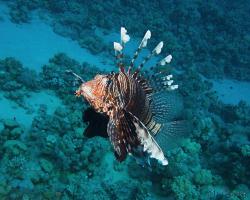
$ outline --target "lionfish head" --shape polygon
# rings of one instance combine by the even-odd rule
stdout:
[[[96,75],[92,80],[85,82],[82,83],[79,88],[76,92],[76,96],[83,96],[94,108],[99,109],[104,106],[104,98],[106,94],[106,90],[105,89],[109,80],[107,76],[105,75]]]

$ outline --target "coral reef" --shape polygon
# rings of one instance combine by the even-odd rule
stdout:
[[[98,73],[101,73],[100,69],[99,71],[95,66],[92,66],[87,63],[83,63],[81,64],[62,53],[60,53],[51,58],[48,64],[43,66],[41,75],[42,79],[42,87],[44,88],[48,88],[54,90],[59,97],[67,104],[70,103],[72,107],[73,106],[78,107],[78,109],[80,109],[82,105],[77,104],[77,99],[72,95],[75,91],[76,87],[79,83],[72,76],[72,74],[66,73],[66,70],[71,70],[76,73],[80,75],[85,80],[87,80],[94,76]]]
[[[193,131],[188,139],[183,140],[180,146],[169,151],[167,156],[169,160],[169,164],[166,168],[153,163],[150,170],[137,165],[135,161],[131,159],[121,165],[112,156],[112,149],[108,141],[102,138],[86,139],[82,134],[86,126],[82,121],[82,110],[86,109],[86,105],[73,95],[76,83],[73,77],[64,71],[69,69],[75,71],[87,80],[99,73],[104,73],[86,63],[81,64],[63,54],[56,54],[42,69],[39,75],[22,67],[21,63],[10,57],[1,61],[1,72],[2,76],[7,83],[2,82],[1,90],[6,93],[11,90],[17,93],[22,90],[27,91],[49,89],[55,91],[56,95],[63,100],[64,104],[58,106],[53,114],[48,114],[47,105],[41,105],[34,118],[30,129],[26,129],[14,119],[2,119],[3,127],[0,134],[0,170],[4,175],[0,180],[0,192],[1,198],[9,198],[13,199],[38,197],[42,199],[60,198],[79,199],[130,199],[134,197],[141,199],[172,197],[176,199],[194,199],[225,198],[229,195],[231,199],[243,199],[248,196],[250,184],[249,179],[250,175],[247,169],[249,165],[249,147],[250,107],[242,101],[237,106],[230,106],[222,103],[211,89],[211,82],[202,79],[198,72],[191,68],[185,73],[179,74],[180,92],[183,96],[185,108],[184,114],[193,124]],[[25,73],[31,73],[34,80],[29,83],[26,77]],[[195,105],[191,102],[197,101]]]
[[[27,104],[26,106],[24,102],[24,97],[29,97],[30,90],[31,91],[36,91],[39,89],[40,85],[40,80],[37,75],[35,71],[23,67],[21,63],[15,59],[11,57],[9,57],[2,60],[0,60],[0,91],[4,92],[4,97],[11,100],[15,102],[20,106],[26,108],[27,108]]]
[[[79,84],[66,70],[71,70],[80,75],[85,80],[89,80],[97,74],[107,73],[88,63],[80,63],[63,53],[54,54],[40,72],[31,70],[11,56],[0,60],[0,91],[3,96],[33,115],[31,127],[25,127],[15,118],[5,119],[0,115],[0,199],[160,199],[195,200],[220,199],[243,200],[250,199],[250,107],[244,100],[235,105],[223,103],[218,97],[209,78],[231,77],[240,80],[250,80],[249,61],[249,4],[244,1],[237,2],[215,1],[202,2],[198,1],[119,1],[74,1],[4,0],[9,6],[12,21],[19,24],[27,23],[32,19],[33,11],[42,11],[43,15],[50,16],[50,22],[55,32],[75,40],[84,48],[88,49],[97,56],[105,51],[109,53],[109,49],[102,37],[97,34],[96,30],[102,30],[107,34],[123,25],[137,36],[144,30],[150,29],[157,39],[161,39],[167,42],[167,51],[173,51],[173,66],[184,104],[183,116],[192,123],[191,133],[176,146],[168,151],[169,166],[164,167],[152,162],[150,169],[141,167],[131,157],[121,164],[112,156],[112,148],[107,140],[99,137],[88,139],[83,136],[86,125],[82,120],[82,112],[88,106],[73,95]],[[38,105],[38,110],[32,109],[24,100],[30,98],[32,92],[40,92],[45,90],[53,91],[63,102],[55,106],[55,110],[50,114],[47,105]],[[175,137],[168,145],[178,141]]]

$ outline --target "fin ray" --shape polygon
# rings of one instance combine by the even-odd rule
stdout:
[[[161,148],[157,143],[154,138],[150,133],[145,125],[135,116],[131,113],[124,110],[121,110],[115,119],[110,119],[108,126],[108,134],[115,151],[115,156],[119,161],[123,161],[126,157],[127,153],[138,154],[138,149],[142,150],[141,153],[146,159],[149,157],[154,158],[164,165],[167,165],[168,163]]]
[[[164,124],[162,124],[161,130],[156,134],[155,139],[157,142],[161,147],[164,153],[174,148],[175,148],[181,144],[182,140],[186,138],[190,133],[191,131],[191,127],[189,123],[185,120],[178,120],[180,121],[176,121],[168,122]]]
[[[131,113],[129,111],[129,113],[133,118],[133,122],[135,126],[138,139],[139,140],[142,147],[143,147],[143,151],[147,153],[150,158],[153,158],[157,160],[163,165],[167,165],[168,163],[167,159],[165,157],[163,152],[161,148],[156,141],[151,135],[145,125],[136,117]]]
[[[115,151],[115,155],[117,159],[117,160],[122,161],[126,158],[127,154],[131,152],[132,148],[133,148],[139,145],[139,142],[137,138],[134,125],[131,118],[127,114],[125,111],[119,111],[119,113],[114,119],[110,119],[107,127],[107,131],[111,142],[113,146]]]
[[[178,117],[183,109],[183,102],[181,97],[177,92],[171,91],[166,91],[162,92],[158,92],[153,94],[152,97],[152,102],[150,106],[153,114],[153,118],[156,122],[160,123],[164,123],[167,121],[173,120],[174,119]]]

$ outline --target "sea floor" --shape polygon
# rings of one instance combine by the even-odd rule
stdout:
[[[245,101],[249,106],[250,104],[250,82],[246,82],[234,80],[227,79],[223,79],[221,80],[212,80],[213,85],[213,89],[217,92],[219,99],[223,102],[227,104],[231,104],[235,105],[239,103],[241,101]]]
[[[27,128],[29,128],[31,125],[33,118],[37,115],[37,111],[38,111],[41,105],[45,105],[46,107],[47,114],[53,114],[55,110],[58,106],[62,106],[63,108],[63,104],[61,100],[55,95],[53,91],[47,91],[35,92],[29,93],[29,97],[25,97],[24,102],[25,108],[20,106],[16,103],[12,101],[5,98],[3,93],[0,93],[0,120],[5,119],[15,119]]]

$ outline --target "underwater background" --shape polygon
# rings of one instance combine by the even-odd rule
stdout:
[[[199,200],[241,200],[250,199],[250,32],[250,0],[231,1],[227,0],[216,1],[188,0],[104,0],[0,0],[0,199],[73,199],[100,200],[113,199],[124,200],[128,199],[149,200],[159,199],[174,200]],[[71,69],[86,80],[90,80],[97,74],[108,73],[116,68],[114,62],[113,41],[119,41],[121,25],[126,27],[131,38],[125,50],[128,60],[132,56],[145,32],[149,29],[153,35],[143,56],[161,40],[166,44],[162,55],[172,53],[173,59],[170,65],[177,83],[185,105],[184,115],[193,125],[191,133],[180,146],[170,150],[166,156],[170,162],[168,166],[155,165],[150,169],[141,167],[129,156],[123,164],[115,160],[112,146],[108,140],[98,137],[87,139],[82,134],[87,125],[82,120],[82,112],[89,106],[79,98],[75,98],[74,93],[78,86],[65,70]]]

